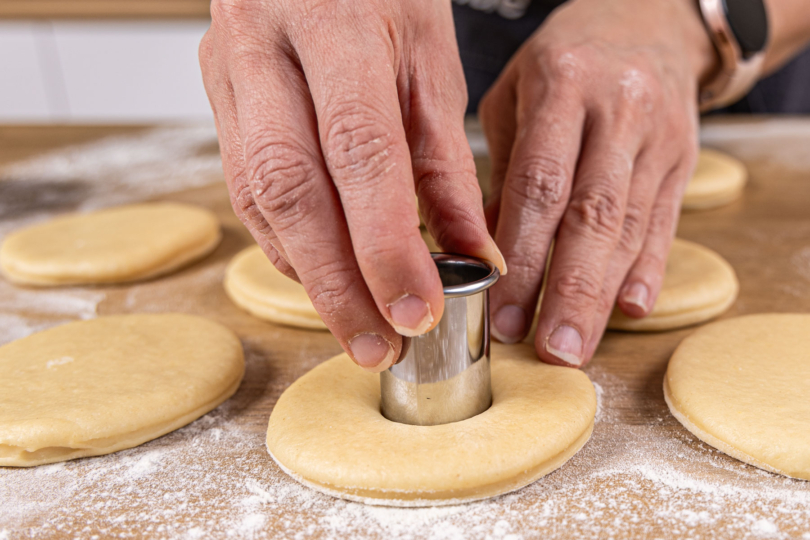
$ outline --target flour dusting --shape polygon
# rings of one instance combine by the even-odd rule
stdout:
[[[103,292],[78,288],[58,289],[45,289],[37,290],[14,287],[6,281],[0,280],[0,345],[22,338],[39,331],[75,320],[85,320],[95,317],[98,304],[106,297]]]
[[[48,361],[46,364],[46,369],[52,369],[55,367],[67,364],[73,362],[75,359],[69,356],[65,356],[63,357]]]
[[[755,116],[747,117],[741,116],[734,122],[719,121],[702,123],[700,133],[700,142],[711,147],[717,147],[722,150],[724,146],[733,146],[735,154],[745,156],[748,161],[760,160],[778,162],[780,166],[800,170],[810,167],[810,153],[803,150],[796,151],[799,143],[810,138],[810,123],[800,117],[790,118],[764,118]]]
[[[0,525],[13,537],[48,538],[62,534],[122,538],[145,535],[156,538],[263,538],[484,539],[517,540],[541,535],[545,538],[703,537],[744,539],[807,538],[810,484],[761,471],[730,458],[694,439],[661,407],[659,411],[665,430],[648,425],[629,426],[616,421],[624,391],[620,380],[596,368],[587,370],[596,384],[602,413],[589,443],[562,468],[522,490],[487,501],[455,506],[411,509],[371,506],[335,499],[300,485],[281,472],[268,456],[264,444],[265,418],[255,418],[246,426],[243,411],[254,397],[241,392],[211,413],[184,428],[135,449],[33,469],[0,469]],[[266,360],[259,354],[248,353],[248,376]]]
[[[808,281],[810,281],[810,245],[794,253],[791,259],[791,263],[795,271],[801,276]]]
[[[146,200],[164,194],[202,186],[222,181],[221,160],[217,149],[216,132],[213,125],[195,125],[182,127],[161,127],[137,134],[113,136],[83,144],[71,146],[0,167],[0,226],[0,237],[22,225],[38,222],[60,213],[91,210]]]
[[[36,324],[22,317],[13,314],[0,312],[0,345],[25,337],[39,330],[48,327]]]
[[[93,318],[96,314],[97,305],[106,297],[101,290],[76,288],[34,289],[28,289],[14,286],[7,282],[0,280],[0,311],[10,313],[45,316],[57,316],[84,319]]]

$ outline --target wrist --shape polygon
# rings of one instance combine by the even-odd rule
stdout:
[[[703,19],[699,5],[697,0],[680,0],[675,4],[679,4],[683,11],[684,29],[684,43],[686,44],[689,63],[699,87],[703,87],[707,83],[715,78],[722,66],[722,61],[718,52],[712,41]]]

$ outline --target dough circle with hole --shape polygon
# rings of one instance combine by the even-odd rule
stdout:
[[[0,348],[0,466],[33,466],[87,456],[101,455],[136,446],[186,425],[219,405],[236,391],[244,372],[243,352],[239,339],[228,329],[204,318],[181,314],[140,314],[111,316],[65,324],[15,341]]]
[[[233,302],[256,317],[279,324],[312,329],[326,329],[325,325],[312,304],[303,286],[280,272],[267,258],[259,246],[255,245],[243,250],[234,257],[227,268],[224,283],[226,292]]]
[[[696,168],[690,181],[687,185],[682,202],[682,209],[687,210],[706,210],[716,208],[730,203],[740,196],[747,180],[747,171],[744,164],[731,156],[715,150],[704,148],[699,153]]]
[[[608,329],[635,331],[657,331],[673,329],[691,325],[709,320],[725,312],[733,303],[737,297],[739,286],[734,270],[721,256],[709,249],[689,241],[674,239],[667,263],[663,285],[652,311],[647,317],[637,319],[626,316],[616,306],[608,323]]]
[[[708,444],[731,456],[762,469],[796,478],[810,480],[810,330],[810,314],[757,314],[719,321],[701,328],[682,342],[671,358],[664,381],[665,397],[671,412],[689,431]]]
[[[14,232],[8,236],[0,249],[0,268],[7,278],[15,283],[41,286],[124,283],[146,279],[169,273],[205,256],[214,250],[221,240],[220,224],[215,215],[206,209],[184,204],[164,202],[139,204],[106,209],[83,214],[69,214]]]
[[[392,422],[381,415],[379,376],[362,371],[345,354],[332,358],[300,378],[283,393],[270,416],[266,446],[277,463],[296,480],[315,489],[337,497],[380,505],[403,506],[424,506],[445,505],[487,498],[519,489],[560,467],[586,443],[592,431],[596,407],[595,389],[586,375],[578,370],[541,363],[530,345],[492,345],[492,406],[484,412],[467,420],[438,426],[415,426]]]

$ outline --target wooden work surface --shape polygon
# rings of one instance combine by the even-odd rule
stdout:
[[[158,19],[181,18],[208,18],[210,14],[210,0],[0,0],[0,19],[72,19],[76,18],[87,19]]]
[[[0,336],[3,342],[64,321],[116,313],[177,311],[203,315],[234,329],[244,342],[248,370],[239,392],[226,404],[187,427],[129,451],[31,469],[0,469],[0,540],[28,537],[125,538],[532,538],[810,538],[810,484],[760,471],[719,453],[692,437],[669,413],[662,397],[662,382],[668,358],[678,343],[694,329],[648,334],[608,333],[586,372],[595,384],[601,402],[592,438],[583,450],[557,471],[518,492],[486,502],[436,509],[389,509],[344,502],[312,492],[289,479],[269,457],[263,444],[267,419],[281,392],[301,375],[341,350],[329,334],[281,327],[258,320],[234,307],[223,292],[221,281],[228,259],[252,241],[231,212],[216,158],[213,131],[209,126],[152,130],[129,128],[10,128],[0,128],[0,233],[57,213],[146,199],[185,201],[213,209],[222,219],[225,239],[212,256],[172,276],[129,286],[51,290],[17,289],[0,280]],[[703,143],[727,150],[747,162],[751,177],[742,199],[722,209],[683,215],[678,235],[716,250],[734,266],[741,282],[740,298],[725,316],[764,312],[808,312],[810,297],[810,119],[718,120],[704,126]]]

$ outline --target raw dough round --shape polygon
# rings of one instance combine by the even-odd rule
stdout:
[[[652,311],[646,318],[634,319],[625,315],[616,307],[608,323],[608,329],[636,331],[656,331],[673,329],[695,324],[709,320],[725,312],[735,301],[739,287],[735,272],[728,262],[711,250],[695,243],[675,238],[669,255],[663,285]]]
[[[256,317],[276,323],[310,329],[326,329],[326,326],[313,306],[303,286],[279,272],[262,251],[258,245],[244,249],[236,255],[227,267],[224,282],[225,290],[233,302]]]
[[[705,210],[723,206],[737,199],[741,194],[747,179],[747,171],[745,165],[737,159],[712,149],[703,148],[700,151],[696,168],[692,178],[686,188],[681,206],[685,210]]]
[[[189,205],[174,203],[148,203],[113,208],[82,214],[69,214],[10,234],[0,249],[0,268],[9,280],[16,283],[45,286],[79,284],[98,284],[121,283],[145,279],[168,273],[202,257],[214,250],[221,238],[219,221],[211,211]]]
[[[227,266],[224,282],[226,293],[235,304],[258,318],[279,324],[308,329],[327,330],[326,326],[312,304],[303,286],[299,283],[283,275],[267,258],[259,246],[255,245],[240,251]],[[427,231],[422,230],[421,234],[430,251],[437,252],[442,251]]]
[[[181,314],[140,314],[112,316],[62,325],[13,342],[0,348],[0,466],[33,466],[81,457],[106,454],[138,445],[184,426],[218,406],[236,391],[245,369],[240,340],[228,329],[204,318]]]
[[[295,479],[315,489],[337,497],[374,504],[398,506],[435,506],[483,499],[516,490],[557,469],[586,443],[592,430],[596,407],[595,389],[582,371],[539,363],[531,346],[493,344],[492,373],[493,404],[487,411],[467,420],[438,426],[415,426],[392,422],[381,415],[379,376],[362,371],[345,355],[336,356],[300,378],[283,393],[271,414],[267,437],[268,450],[279,465]]]
[[[665,398],[672,414],[691,432],[703,441],[733,457],[763,469],[796,478],[810,480],[810,355],[810,314],[759,314],[724,320],[703,327],[682,342],[671,358],[664,382]]]

